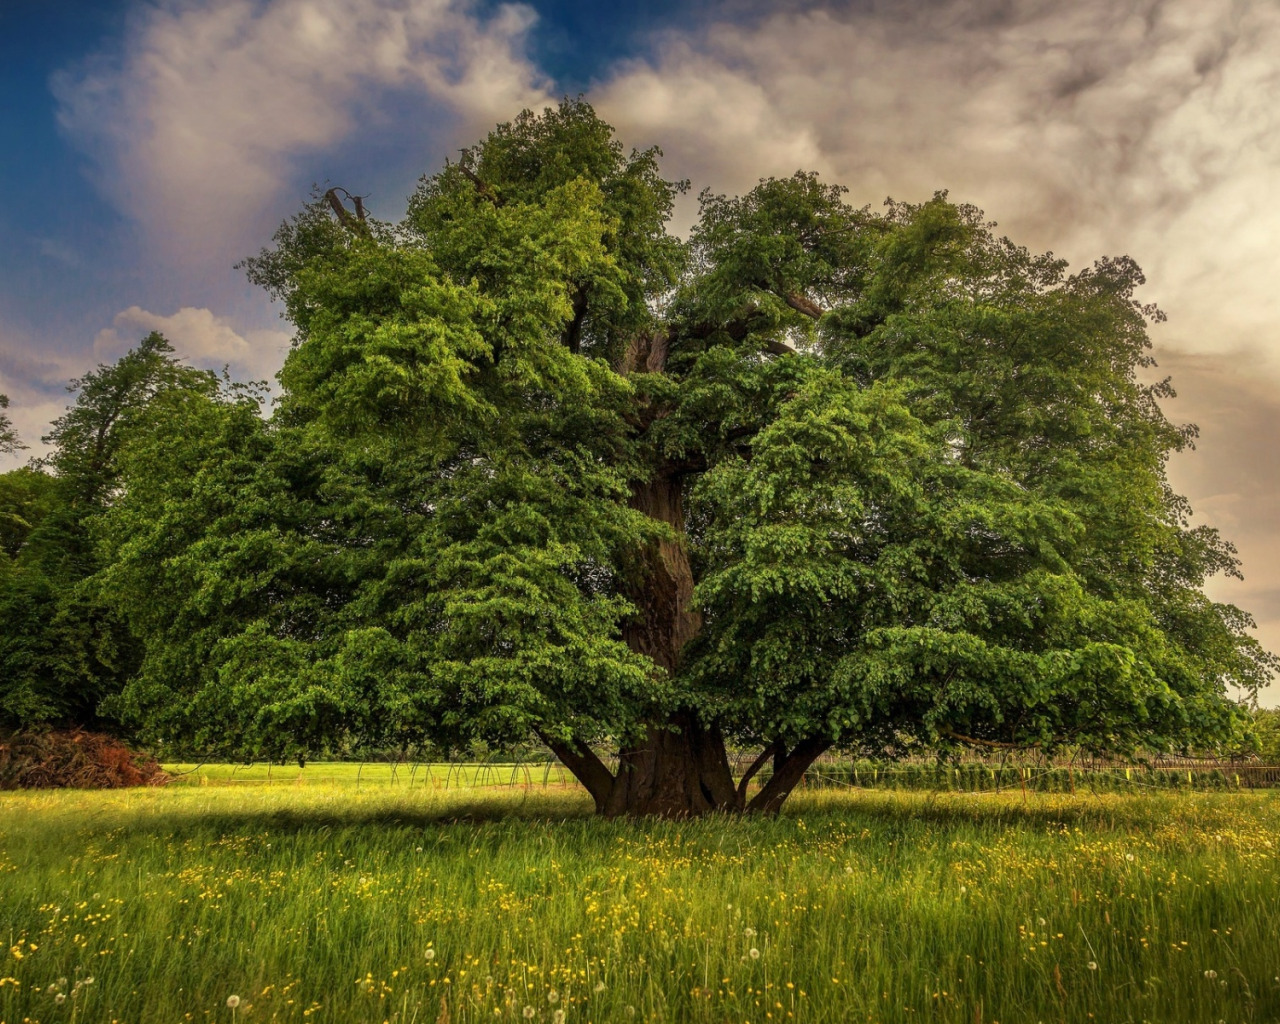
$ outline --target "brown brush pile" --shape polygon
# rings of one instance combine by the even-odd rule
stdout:
[[[59,788],[115,788],[162,785],[171,779],[151,756],[134,752],[112,736],[78,730],[23,731],[0,735],[0,790]]]

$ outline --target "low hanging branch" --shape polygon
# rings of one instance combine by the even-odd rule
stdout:
[[[556,740],[539,728],[536,733],[541,740],[587,789],[595,802],[598,810],[602,810],[614,784],[615,777],[586,743],[571,744]]]
[[[775,814],[792,791],[801,781],[806,771],[816,759],[833,745],[831,741],[821,737],[811,737],[800,741],[792,751],[775,768],[771,778],[745,807],[747,813]]]
[[[798,354],[796,349],[780,340],[772,339],[765,343],[765,349],[772,354],[783,356]]]
[[[1022,743],[991,740],[972,737],[947,728],[940,730],[940,734],[950,739],[971,745],[1004,750],[1023,750],[1038,749],[1043,745],[1039,742],[1029,743]]]

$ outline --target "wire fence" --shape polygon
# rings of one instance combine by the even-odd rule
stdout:
[[[1065,761],[1000,757],[943,761],[923,758],[884,762],[827,754],[815,761],[803,778],[802,788],[948,790],[962,792],[998,792],[1010,789],[1044,792],[1111,791],[1129,789],[1260,789],[1280,787],[1280,765],[1252,761],[1165,757],[1133,763],[1084,758]],[[316,762],[303,767],[263,763],[244,765],[210,764],[171,765],[167,767],[178,783],[206,785],[343,783],[437,789],[509,787],[572,788],[579,784],[570,771],[547,751],[519,759],[498,755],[485,759],[437,761],[408,761]],[[751,752],[743,752],[729,757],[735,778],[740,777],[756,758]],[[768,764],[756,776],[752,785],[761,786],[772,776]],[[617,758],[605,758],[606,766],[616,771]]]
[[[1099,764],[1047,763],[1023,764],[964,762],[958,764],[920,763],[881,765],[868,763],[823,761],[815,764],[806,775],[805,785],[865,789],[920,789],[982,792],[1015,789],[1042,792],[1112,791],[1127,789],[1259,789],[1280,786],[1280,765],[1222,762]]]

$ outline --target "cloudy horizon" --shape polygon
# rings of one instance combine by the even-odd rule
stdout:
[[[744,192],[760,177],[810,169],[849,188],[850,202],[921,201],[939,189],[979,206],[1017,243],[1063,255],[1077,269],[1105,255],[1132,255],[1148,274],[1142,298],[1159,304],[1170,320],[1152,329],[1156,358],[1180,395],[1165,405],[1171,420],[1200,424],[1199,450],[1175,457],[1170,477],[1198,514],[1239,546],[1246,581],[1214,581],[1209,592],[1256,615],[1262,642],[1280,651],[1280,466],[1280,298],[1270,240],[1280,234],[1280,211],[1266,201],[1280,174],[1280,6],[1261,0],[869,0],[865,2],[617,4],[605,15],[585,1],[502,4],[462,0],[118,0],[80,18],[89,0],[69,0],[64,12],[23,0],[0,18],[13,111],[0,116],[8,138],[0,178],[17,201],[0,214],[6,245],[0,299],[0,387],[26,443],[33,446],[66,404],[65,382],[120,354],[149,330],[162,330],[185,358],[247,377],[270,377],[288,349],[288,325],[232,264],[263,246],[320,181],[368,194],[376,215],[397,220],[417,179],[500,121],[581,90],[629,147],[662,146],[664,172],[718,192]],[[696,213],[692,195],[679,206],[675,228],[684,231]],[[1280,705],[1280,684],[1262,702]]]

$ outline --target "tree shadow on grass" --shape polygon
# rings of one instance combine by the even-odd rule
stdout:
[[[809,837],[850,826],[870,829],[882,836],[911,836],[923,826],[944,831],[1052,830],[1075,826],[1094,831],[1144,832],[1175,821],[1203,826],[1222,820],[1238,801],[1238,795],[1032,795],[1024,802],[1019,794],[999,796],[950,792],[809,790],[796,795],[776,819],[719,815],[688,821],[649,819],[604,820],[595,816],[587,794],[572,790],[407,792],[384,789],[359,792],[346,787],[318,790],[274,788],[256,791],[186,787],[180,790],[141,792],[132,800],[126,792],[69,793],[23,809],[21,801],[9,806],[8,844],[29,832],[31,841],[46,844],[108,836],[112,844],[145,838],[168,842],[266,834],[283,838],[370,831],[416,843],[456,841],[498,843],[536,833],[567,844],[587,837],[630,836],[640,841],[678,835],[698,845],[743,844]]]

